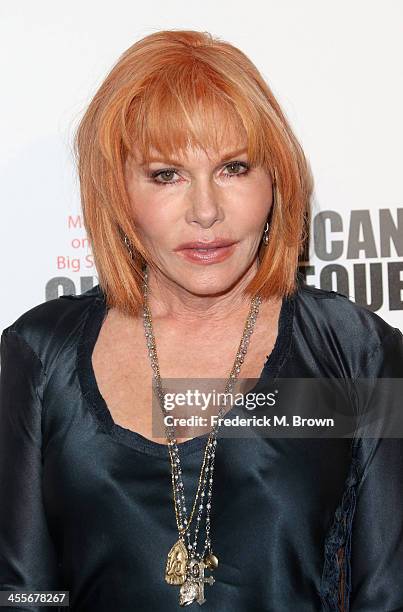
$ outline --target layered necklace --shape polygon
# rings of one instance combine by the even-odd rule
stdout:
[[[194,501],[190,513],[187,507],[184,488],[180,455],[175,435],[174,427],[165,425],[171,469],[171,475],[174,507],[178,533],[178,538],[169,551],[165,571],[165,581],[171,585],[180,586],[179,597],[179,606],[186,606],[196,602],[200,605],[205,602],[204,591],[205,584],[212,585],[215,581],[213,575],[205,577],[205,569],[212,571],[218,567],[218,559],[213,551],[211,539],[211,513],[215,455],[220,418],[225,412],[225,404],[218,411],[218,417],[208,437],[202,462],[199,479]],[[165,407],[165,394],[162,387],[150,309],[148,303],[148,270],[145,266],[143,289],[143,318],[146,340],[155,384],[161,409],[164,417],[168,414]],[[232,369],[225,388],[225,393],[231,393],[244,361],[262,300],[260,296],[255,296],[252,300],[242,336]],[[205,538],[202,547],[198,551],[198,537],[204,515]]]

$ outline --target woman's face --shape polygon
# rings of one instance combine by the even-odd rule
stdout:
[[[222,147],[221,155],[211,153],[207,156],[202,149],[187,149],[185,157],[173,160],[161,158],[154,149],[155,158],[145,167],[136,149],[126,162],[126,183],[140,239],[148,249],[156,265],[166,278],[193,294],[204,296],[224,292],[248,275],[250,280],[256,271],[252,266],[257,261],[257,252],[272,203],[272,185],[269,173],[261,167],[249,167],[244,143],[231,141]],[[206,243],[203,250],[183,247],[184,243],[195,241]],[[211,241],[223,240],[231,244],[217,248],[208,248]]]

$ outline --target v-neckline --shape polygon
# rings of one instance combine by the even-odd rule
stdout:
[[[94,289],[95,297],[88,311],[79,339],[77,353],[77,372],[82,393],[90,408],[92,413],[103,429],[113,439],[141,452],[151,455],[166,458],[168,454],[167,444],[161,444],[154,441],[133,430],[124,427],[115,422],[109,409],[99,389],[92,364],[92,354],[104,320],[107,314],[107,307],[104,293],[98,284]],[[295,300],[296,292],[290,296],[283,297],[278,320],[278,333],[275,343],[262,368],[260,375],[254,388],[247,392],[251,393],[266,378],[277,378],[288,356],[291,341],[295,308]],[[177,444],[182,455],[197,451],[206,443],[208,434],[204,434]],[[235,406],[226,413],[226,417],[237,407]]]

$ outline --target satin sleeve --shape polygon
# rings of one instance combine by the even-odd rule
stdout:
[[[54,590],[58,588],[56,555],[48,530],[42,496],[42,433],[41,418],[42,408],[41,395],[43,391],[45,377],[41,362],[22,336],[9,327],[4,330],[1,336],[0,356],[1,360],[0,385],[0,590]],[[33,606],[25,607],[22,603],[20,607],[5,607],[0,609],[36,611],[45,608]]]
[[[400,329],[392,328],[377,348],[369,355],[364,369],[366,377],[373,377],[374,387],[360,386],[357,380],[357,393],[363,414],[370,426],[367,432],[380,434],[375,437],[361,437],[358,446],[358,453],[361,475],[356,495],[356,508],[352,526],[351,563],[351,612],[403,612],[403,445],[402,430],[403,408],[402,382],[403,376],[403,337]],[[377,383],[376,379],[385,378],[401,379],[390,384],[383,380]],[[394,437],[390,426],[394,419],[396,424]]]

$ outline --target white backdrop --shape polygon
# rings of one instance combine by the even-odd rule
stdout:
[[[72,134],[88,102],[120,54],[137,40],[154,31],[169,28],[204,29],[240,47],[258,66],[283,108],[312,165],[315,182],[308,282],[316,286],[338,290],[371,308],[396,327],[403,329],[403,253],[402,110],[403,4],[400,0],[339,0],[335,2],[287,0],[278,1],[234,0],[230,3],[207,0],[197,3],[174,0],[143,3],[128,1],[71,0],[67,3],[21,0],[17,3],[4,1],[0,7],[1,83],[0,192],[1,196],[0,271],[1,302],[0,323],[1,330],[30,307],[64,293],[80,293],[98,282],[80,222],[79,192],[72,154]]]

